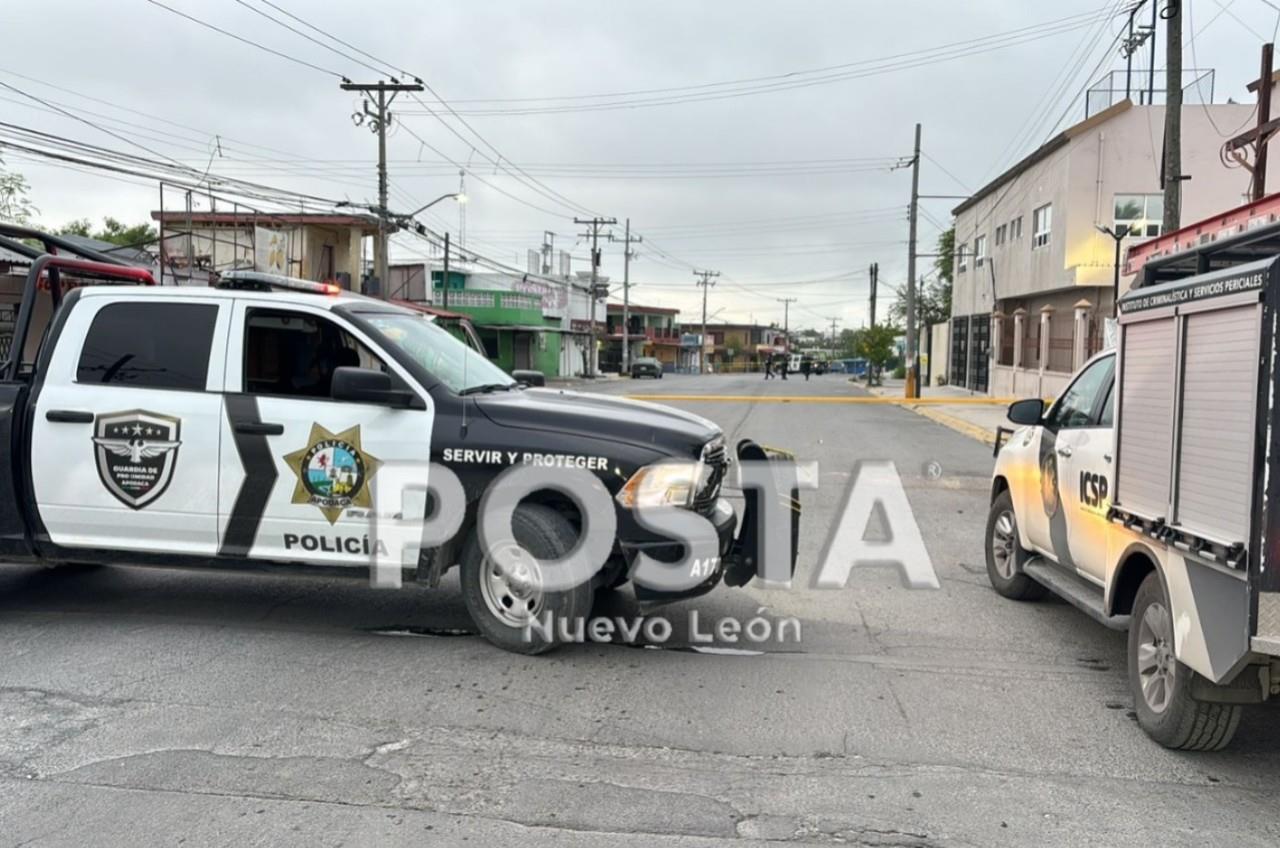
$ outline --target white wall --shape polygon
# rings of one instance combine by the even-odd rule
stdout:
[[[1164,106],[1117,106],[1068,130],[1066,143],[1007,183],[998,187],[956,217],[957,246],[965,242],[971,254],[975,236],[986,235],[992,267],[975,268],[972,256],[964,273],[956,269],[953,297],[953,315],[991,312],[993,308],[991,270],[995,272],[995,296],[1002,300],[1075,286],[1110,288],[1113,280],[1114,241],[1094,228],[1113,225],[1113,205],[1116,194],[1158,194]],[[1223,133],[1233,132],[1247,123],[1253,111],[1252,104],[1223,104],[1183,107],[1183,172],[1192,178],[1183,184],[1182,223],[1189,223],[1244,203],[1249,177],[1242,169],[1225,169],[1218,159]],[[1054,206],[1051,244],[1032,250],[1033,210],[1047,202]],[[996,227],[1022,215],[1022,238],[995,246]],[[1094,302],[1111,294],[1083,294]]]

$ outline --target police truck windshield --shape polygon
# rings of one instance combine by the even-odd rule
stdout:
[[[425,317],[407,314],[377,312],[364,316],[387,343],[401,349],[455,393],[468,393],[481,387],[496,386],[514,386],[515,382],[508,375],[478,352],[466,345]]]

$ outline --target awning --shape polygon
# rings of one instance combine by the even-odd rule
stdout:
[[[400,299],[390,299],[392,303],[409,309],[440,318],[455,320],[471,317],[464,314],[442,309],[426,304]]]
[[[570,333],[574,331],[565,331],[558,327],[531,325],[491,324],[478,324],[476,328],[490,330],[538,333],[542,332],[557,333]],[[581,335],[589,335],[589,332],[582,332]]]

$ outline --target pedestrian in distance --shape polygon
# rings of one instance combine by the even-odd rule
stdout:
[[[801,370],[807,382],[809,380],[812,368],[812,361],[810,357],[804,356],[801,361]]]
[[[767,380],[773,378],[773,358],[771,353],[764,358],[764,379]]]

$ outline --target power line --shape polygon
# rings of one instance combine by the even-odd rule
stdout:
[[[164,154],[159,153],[133,140],[97,124],[85,118],[53,104],[48,101],[6,82],[0,80],[0,86],[33,101],[41,104],[67,117],[80,122],[116,139],[124,142],[155,156],[166,159],[182,168],[191,169],[174,159]]]
[[[332,70],[298,58],[239,35],[185,13],[155,0],[146,0],[146,2],[192,22],[200,26],[218,33],[250,46],[254,47],[296,64],[333,76],[343,81],[347,79],[344,75]]]
[[[332,53],[372,71],[380,76],[384,75],[384,71],[337,49],[311,36],[251,5],[243,0],[233,0],[238,4],[251,11],[315,44]]]
[[[394,69],[396,66],[335,36],[307,20],[297,16],[270,0],[260,0],[265,4],[327,38],[348,48],[378,63]],[[453,107],[448,103],[428,84],[418,76],[401,71],[406,75],[412,76],[415,81],[423,85],[427,91],[478,139],[499,158],[490,160],[495,166],[507,170],[501,163],[505,157],[498,149],[454,111]],[[525,176],[536,186],[545,190],[536,192],[552,199],[557,199],[576,212],[593,212],[526,174],[516,165],[507,160],[511,167]],[[466,140],[433,111],[421,98],[415,94],[411,96],[416,100],[451,132],[467,144]],[[470,169],[463,168],[469,173],[476,176]]]
[[[271,48],[168,6],[155,0],[146,0],[150,3],[213,31],[263,50],[271,54],[339,78],[342,82],[351,82],[344,75]],[[516,180],[526,188],[549,199],[560,203],[568,209],[576,211],[592,211],[572,201],[528,175],[524,175]],[[489,142],[463,119],[455,114],[456,118],[484,145],[493,150],[497,158],[481,153],[494,167],[509,173],[513,170],[520,174],[520,168],[509,160],[503,165],[504,156]],[[423,100],[416,94],[410,95],[430,113],[438,119],[445,128],[474,149],[474,145],[439,115]],[[414,81],[420,84],[438,100],[442,106],[453,114],[452,107],[419,77],[413,76]],[[464,165],[458,166],[479,180],[479,175]],[[308,24],[313,29],[332,39],[326,32]],[[272,4],[272,8],[283,12],[280,6]],[[296,33],[278,20],[270,19]],[[411,133],[416,138],[425,145],[421,137]]]
[[[521,115],[614,110],[717,100],[819,85],[938,63],[1032,41],[1091,25],[1103,10],[1095,10],[1012,30],[898,54],[819,68],[760,77],[662,89],[645,89],[607,94],[579,95],[562,97],[462,100],[458,103],[549,103],[567,101],[560,105],[477,108],[465,110],[466,115]],[[601,100],[605,102],[573,104],[569,101]]]
[[[1044,94],[1035,100],[1035,105],[1027,117],[1013,134],[987,172],[988,175],[1003,163],[1010,154],[1016,155],[1030,139],[1036,137],[1038,128],[1048,116],[1054,103],[1059,99],[1087,61],[1105,28],[1105,21],[1119,12],[1120,6],[1126,0],[1117,0],[1108,7],[1111,14],[1099,20],[1097,29],[1087,28],[1083,37],[1068,55],[1059,72],[1055,74]]]

